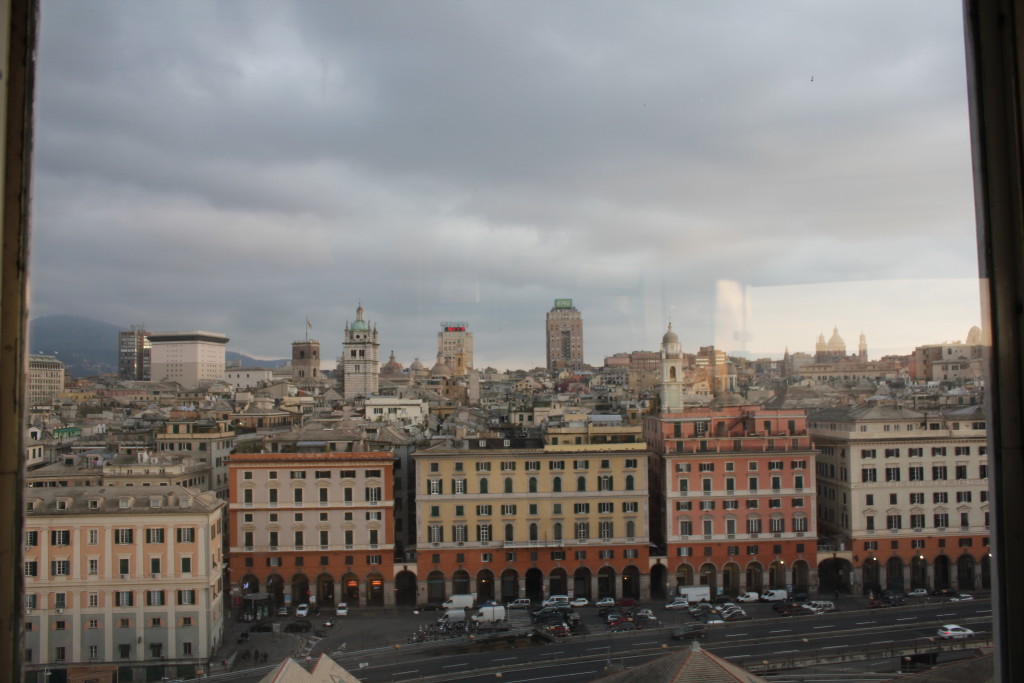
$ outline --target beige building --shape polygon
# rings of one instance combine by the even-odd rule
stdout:
[[[379,393],[379,381],[380,369],[378,332],[375,325],[371,325],[365,318],[363,306],[357,307],[356,318],[351,324],[346,323],[342,356],[337,364],[342,378],[344,400],[348,400],[358,397],[369,397]]]
[[[595,598],[607,596],[649,598],[649,555],[647,478],[648,454],[644,442],[567,445],[543,444],[540,440],[466,439],[454,447],[438,447],[414,453],[418,494],[416,500],[419,602],[439,603],[449,594],[476,592],[479,600],[495,599],[504,603],[521,596],[536,599],[557,593]]]
[[[157,662],[167,667],[165,676],[181,676],[181,667],[203,668],[213,650],[220,644],[223,630],[222,577],[225,566],[220,543],[226,519],[226,503],[207,493],[199,493],[180,487],[144,488],[108,487],[27,489],[23,556],[24,590],[24,658],[26,671],[43,671],[85,665],[101,668],[133,667],[133,680],[146,680],[146,670]]]
[[[50,405],[65,390],[65,377],[64,364],[53,356],[39,355],[30,355],[28,365],[28,380],[27,384],[29,405],[34,406]]]
[[[466,374],[468,370],[473,368],[473,333],[467,330],[467,322],[459,321],[441,322],[441,329],[438,333],[438,346],[439,360],[450,367],[455,375],[460,376]]]
[[[824,582],[835,578],[841,587],[871,593],[886,588],[901,591],[911,588],[956,588],[964,591],[990,587],[990,523],[986,417],[980,405],[934,413],[912,410],[893,402],[817,411],[808,418],[809,432],[820,453],[817,466],[819,527],[822,537],[831,536],[833,567],[819,566],[819,576]]]
[[[225,347],[229,340],[226,336],[218,333],[196,330],[149,333],[151,347],[150,356],[150,377],[155,381],[173,381],[179,383],[186,389],[196,389],[202,384],[221,379],[225,376]]]
[[[217,496],[224,499],[228,498],[228,457],[234,447],[236,432],[230,421],[224,420],[204,419],[200,420],[168,420],[156,434],[156,447],[158,456],[168,454],[187,455],[199,464],[209,467],[212,478],[207,488],[216,492]]]
[[[567,369],[572,370],[583,368],[584,363],[583,326],[581,313],[573,305],[572,299],[556,299],[553,307],[547,314],[546,322],[547,368],[551,371]]]

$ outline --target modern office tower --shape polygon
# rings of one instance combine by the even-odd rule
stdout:
[[[52,404],[55,398],[64,391],[65,381],[65,373],[64,364],[56,358],[52,356],[34,354],[29,356],[28,369],[28,397],[30,406],[45,405]]]
[[[151,345],[148,336],[148,332],[141,326],[132,326],[131,330],[119,331],[119,377],[124,380],[150,380]]]
[[[223,378],[225,374],[225,348],[229,339],[222,334],[198,330],[151,333],[149,337],[151,344],[151,379],[155,381],[172,381],[177,382],[187,389],[194,389],[204,383]]]
[[[546,320],[547,366],[550,371],[581,369],[584,364],[583,337],[583,326],[581,313],[573,305],[572,299],[556,299],[553,308],[548,312]]]
[[[311,602],[333,611],[335,603],[345,601],[351,606],[394,606],[397,597],[416,605],[415,579],[409,571],[405,582],[394,573],[394,502],[392,498],[394,455],[391,451],[369,452],[318,452],[303,453],[236,453],[230,457],[230,563],[233,594],[241,596],[259,594],[266,603],[249,605],[258,616],[266,616],[270,608]]]
[[[438,334],[438,349],[442,362],[450,367],[455,375],[465,375],[468,370],[473,368],[473,333],[467,330],[467,323],[462,321],[441,322],[441,329]]]
[[[93,680],[124,680],[154,680],[154,676],[193,677],[221,643],[224,623],[223,590],[225,567],[221,541],[226,521],[226,502],[182,486],[74,486],[25,488],[23,643],[26,672],[35,680],[54,673],[54,680],[86,680],[66,675],[87,666]]]
[[[380,364],[378,356],[379,346],[377,329],[364,319],[364,308],[360,305],[357,309],[356,320],[350,324],[346,323],[342,357],[339,364],[342,370],[343,396],[346,400],[358,397],[368,397],[378,393]]]
[[[818,585],[816,455],[807,432],[807,418],[802,410],[771,410],[756,405],[719,408],[689,408],[644,419],[644,437],[656,456],[652,461],[651,504],[654,518],[663,521],[651,530],[653,544],[666,548],[667,575],[651,575],[652,592],[666,581],[669,587],[706,585],[727,595],[770,588],[809,590]]]
[[[293,379],[316,378],[320,377],[320,343],[315,340],[304,340],[292,342],[292,375]]]

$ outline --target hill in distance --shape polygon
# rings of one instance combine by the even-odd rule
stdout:
[[[63,362],[72,377],[79,378],[102,374],[116,373],[118,362],[118,333],[129,328],[75,315],[52,315],[32,319],[29,324],[29,352],[35,354],[53,355]],[[229,364],[237,360],[243,366],[274,368],[290,363],[288,359],[258,360],[237,352],[226,351],[226,360]]]

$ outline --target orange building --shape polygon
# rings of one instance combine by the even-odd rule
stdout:
[[[793,410],[771,410],[755,406],[689,409],[645,419],[644,438],[658,457],[652,459],[652,510],[656,523],[652,523],[652,542],[666,550],[665,566],[661,573],[652,566],[652,593],[656,594],[663,586],[709,585],[715,591],[730,594],[774,588],[805,590],[816,585],[816,527],[815,452],[810,444],[805,413]]]
[[[310,602],[327,607],[344,600],[351,606],[361,605],[382,606],[394,604],[394,571],[393,454],[389,452],[324,452],[316,453],[278,453],[232,454],[229,461],[231,550],[230,559],[232,599],[237,608],[246,594],[266,593],[267,604],[277,606]]]

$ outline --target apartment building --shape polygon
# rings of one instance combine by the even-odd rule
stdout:
[[[243,597],[256,593],[264,593],[270,605],[312,603],[329,606],[343,600],[351,606],[390,606],[395,604],[396,584],[394,556],[393,471],[394,457],[391,452],[322,452],[314,453],[279,453],[233,454],[230,459],[231,592],[236,605]]]
[[[28,368],[27,389],[29,406],[38,406],[51,405],[58,396],[65,391],[65,373],[64,364],[55,357],[51,356],[31,354],[28,359]]]
[[[223,558],[221,544],[226,504],[209,493],[200,493],[177,486],[140,488],[105,486],[25,489],[26,515],[24,533],[24,656],[26,671],[49,671],[87,665],[103,680],[153,680],[153,676],[191,676],[204,667],[212,651],[220,644],[223,628],[222,589]]]
[[[506,602],[522,596],[537,599],[554,593],[588,597],[649,597],[648,508],[646,490],[648,452],[644,443],[572,444],[545,444],[539,439],[468,439],[451,446],[440,446],[414,453],[418,495],[416,499],[418,601],[439,604],[447,595],[475,592],[480,600],[494,599]]]
[[[665,551],[665,567],[652,568],[652,583],[659,591],[665,581],[670,586],[707,585],[728,595],[771,588],[806,590],[816,587],[817,549],[815,470],[815,453],[809,439],[805,413],[795,410],[770,410],[755,405],[717,408],[690,408],[645,419],[644,435],[653,452],[651,490],[655,519],[660,521],[652,542]]]
[[[157,455],[187,455],[197,462],[210,468],[211,481],[208,488],[215,491],[219,498],[228,499],[228,457],[234,447],[236,434],[235,429],[229,420],[201,419],[172,419],[163,424],[155,434]]]
[[[224,378],[225,369],[225,348],[229,339],[222,334],[199,330],[150,333],[150,377],[155,381],[175,381],[188,390],[197,389],[200,385]]]
[[[928,412],[906,408],[894,401],[818,411],[809,417],[809,431],[820,453],[817,466],[818,504],[817,514],[823,535],[830,535],[835,557],[822,564],[821,580],[842,589],[871,592],[887,588],[900,591],[910,588],[951,588],[973,590],[990,586],[989,499],[986,419],[982,405]]]

